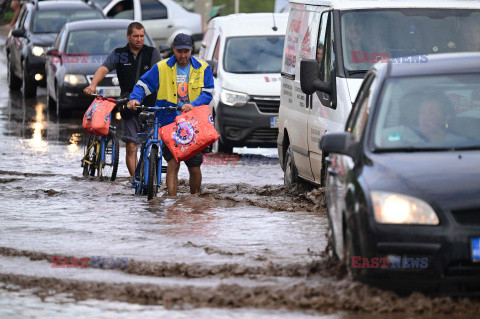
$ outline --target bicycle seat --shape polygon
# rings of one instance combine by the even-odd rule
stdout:
[[[144,111],[139,114],[139,118],[141,122],[141,123],[145,124],[149,123],[153,123],[154,122],[155,114],[154,112]]]

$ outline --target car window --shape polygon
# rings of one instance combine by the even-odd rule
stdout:
[[[231,37],[226,40],[224,57],[223,63],[225,71],[235,73],[280,73],[282,65],[283,49],[285,36],[250,36],[248,37]]]
[[[107,16],[108,17],[116,19],[128,19],[133,20],[134,18],[134,5],[132,0],[124,0],[120,1],[116,4],[108,11]]]
[[[141,4],[142,20],[167,19],[165,18],[169,17],[167,15],[167,8],[162,3],[157,0],[141,0]]]
[[[350,126],[346,129],[351,132],[355,140],[359,142],[364,131],[370,111],[373,95],[373,89],[375,88],[377,80],[376,76],[374,74],[370,74],[365,80],[365,84],[359,92],[359,98],[356,102],[354,107],[352,110],[352,116],[350,120]]]
[[[80,20],[99,19],[103,18],[102,14],[96,10],[88,9],[90,10],[80,10],[72,11],[62,10],[58,10],[38,11],[35,15],[32,22],[33,27],[32,30],[35,33],[58,33],[61,29],[66,23]]]
[[[480,147],[480,77],[476,74],[463,74],[459,75],[444,75],[401,78],[388,80],[378,106],[378,115],[375,123],[374,138],[375,148],[387,150],[399,148],[426,149],[474,147]]]
[[[60,42],[65,32],[65,29],[62,29],[60,33],[57,36],[54,42],[53,47],[54,48],[59,49],[60,47]]]
[[[220,35],[217,39],[214,51],[213,57],[213,61],[217,63],[218,63],[219,56],[220,44]]]

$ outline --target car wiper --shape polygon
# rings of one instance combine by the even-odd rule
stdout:
[[[452,150],[452,148],[431,148],[419,147],[409,146],[409,147],[389,148],[379,148],[373,149],[374,154],[375,153],[379,153],[398,152],[432,152],[445,151]]]
[[[470,146],[458,147],[454,147],[450,149],[453,151],[458,151],[475,150],[480,150],[480,145],[476,145],[474,146]]]
[[[350,71],[352,70],[347,70],[348,74],[349,75],[362,74],[368,72],[368,70],[356,70]]]

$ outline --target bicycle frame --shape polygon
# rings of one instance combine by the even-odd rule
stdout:
[[[139,137],[146,136],[146,140],[142,144],[140,151],[140,157],[139,161],[135,163],[135,171],[133,183],[133,186],[136,190],[135,194],[139,196],[148,183],[149,162],[149,158],[152,147],[158,147],[157,174],[157,185],[160,185],[162,180],[161,176],[162,168],[162,150],[163,142],[159,137],[158,131],[161,127],[160,125],[161,115],[160,110],[181,110],[176,107],[136,107],[148,111],[154,111],[154,119],[153,128],[149,127],[147,132],[137,133],[136,146],[138,149],[138,143]],[[142,180],[138,180],[136,176],[140,176],[140,169],[142,169],[142,162],[143,164],[143,176]]]

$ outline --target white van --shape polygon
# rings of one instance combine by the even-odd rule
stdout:
[[[280,72],[282,65],[284,43],[288,14],[258,13],[251,14],[235,14],[223,17],[217,17],[209,22],[199,54],[200,58],[208,62],[212,67],[215,84],[215,91],[211,106],[216,128],[220,135],[220,139],[213,145],[213,150],[228,153],[232,152],[233,147],[247,146],[258,147],[275,147],[278,133],[278,110],[280,102]]]
[[[480,28],[480,2],[476,1],[351,1],[291,0],[291,4],[283,57],[281,99],[279,113],[279,133],[277,143],[280,163],[284,172],[285,185],[292,185],[302,179],[322,186],[329,158],[319,149],[319,142],[326,131],[342,131],[365,74],[373,64],[384,59],[390,59],[395,63],[413,63],[421,67],[423,63],[428,63],[428,55],[447,52],[480,51],[480,34],[476,28]]]

